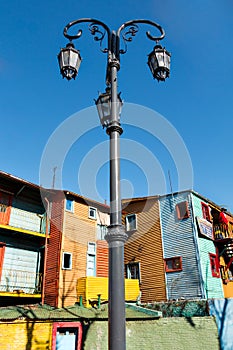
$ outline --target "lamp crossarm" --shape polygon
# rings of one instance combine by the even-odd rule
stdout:
[[[123,24],[118,28],[116,36],[117,38],[116,46],[116,51],[119,58],[119,54],[125,54],[127,51],[127,42],[131,42],[133,37],[135,36],[138,31],[138,25],[136,24],[145,24],[150,25],[158,29],[161,35],[159,36],[152,36],[149,31],[146,31],[147,38],[153,41],[159,42],[161,40],[165,37],[165,32],[163,28],[158,24],[153,21],[149,20],[141,19],[137,19],[135,20],[131,20]],[[125,49],[120,49],[120,38],[121,34],[125,45]],[[125,28],[129,27],[128,31],[124,33],[121,33]]]
[[[71,27],[78,25],[76,24],[89,23],[89,29],[91,34],[94,35],[94,40],[96,41],[100,41],[100,47],[107,31],[108,38],[107,39],[107,48],[101,49],[102,52],[111,54],[110,53],[111,47],[111,32],[108,26],[104,23],[98,20],[90,18],[82,18],[77,20],[73,21],[66,25],[63,31],[63,35],[68,39],[71,41],[75,39],[79,39],[82,35],[82,29],[78,29],[77,34],[72,35],[68,34],[68,30],[69,31]],[[104,32],[102,32],[99,28],[100,25],[104,30]]]

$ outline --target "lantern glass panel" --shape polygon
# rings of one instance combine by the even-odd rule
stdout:
[[[70,66],[75,68],[78,69],[80,65],[81,61],[81,59],[79,53],[76,51],[70,50],[70,58],[68,63]]]
[[[164,57],[164,52],[157,52],[156,55],[158,63],[158,67],[163,67],[165,66]]]
[[[165,52],[164,57],[165,67],[168,69],[170,69],[170,55]]]

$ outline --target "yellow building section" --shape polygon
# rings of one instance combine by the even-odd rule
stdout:
[[[8,292],[0,291],[0,297],[14,297],[31,298],[41,298],[41,294],[32,294],[21,292]]]
[[[98,303],[98,301],[104,302],[108,300],[108,278],[104,277],[83,277],[78,279],[77,284],[77,291],[78,301],[88,308]],[[136,301],[139,296],[140,292],[139,285],[139,280],[135,279],[125,279],[125,301]]]
[[[220,264],[222,279],[223,283],[223,287],[224,297],[227,298],[232,298],[233,296],[233,282],[231,278],[229,278],[228,270],[229,272],[229,270],[222,256],[220,256]]]
[[[52,349],[52,322],[35,322],[31,321],[25,322],[24,320],[20,321],[19,320],[11,323],[0,322],[0,349],[9,350],[17,350],[21,349],[40,350]]]
[[[40,237],[45,237],[45,234],[44,233],[40,233],[38,232],[32,231],[25,229],[13,227],[8,225],[4,225],[0,224],[0,228],[2,228],[13,231],[17,231],[18,232],[27,234]]]

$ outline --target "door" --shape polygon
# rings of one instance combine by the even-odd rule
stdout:
[[[65,328],[61,327],[63,328],[57,328],[56,339],[56,350],[75,350],[77,349],[78,329],[76,328]]]

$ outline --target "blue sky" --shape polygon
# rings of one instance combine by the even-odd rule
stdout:
[[[129,43],[127,53],[121,56],[121,68],[118,76],[119,90],[124,101],[121,121],[124,129],[121,147],[122,157],[121,172],[123,197],[161,194],[192,188],[204,196],[233,212],[232,112],[233,52],[232,38],[233,26],[233,3],[229,0],[205,0],[187,1],[183,0],[143,1],[56,1],[12,0],[0,3],[0,91],[1,95],[0,104],[2,153],[0,169],[37,184],[41,184],[41,160],[52,134],[59,138],[59,147],[55,150],[55,156],[46,163],[47,180],[42,185],[53,186],[53,168],[57,166],[55,185],[101,201],[108,200],[108,137],[98,123],[98,117],[93,106],[94,100],[105,88],[106,55],[100,52],[98,45],[88,31],[87,26],[83,26],[83,35],[75,44],[80,51],[83,59],[77,80],[66,82],[60,75],[56,57],[61,47],[66,46],[66,40],[63,36],[63,28],[70,21],[85,17],[96,18],[106,23],[114,31],[125,21],[141,18],[153,20],[165,29],[166,36],[162,43],[172,55],[170,78],[163,84],[153,80],[147,65],[147,56],[153,48],[153,42],[146,38],[145,31],[149,29],[153,35],[154,29],[142,25],[133,41]],[[63,150],[64,143],[68,145],[67,153],[63,163],[58,159]],[[72,120],[70,126],[66,129],[66,120]],[[158,138],[163,126],[162,137]],[[76,131],[79,137],[75,139]]]

